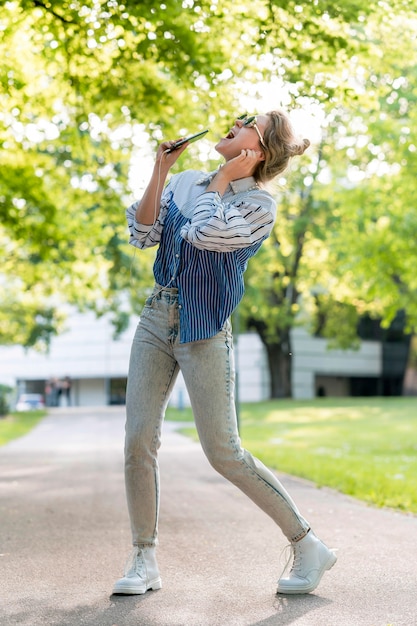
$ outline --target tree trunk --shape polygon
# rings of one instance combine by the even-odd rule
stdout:
[[[270,398],[288,398],[292,397],[292,358],[290,346],[290,342],[289,338],[281,343],[264,343],[267,354],[270,377]]]
[[[255,320],[251,319],[249,325],[256,330],[265,348],[267,356],[270,376],[270,397],[271,399],[292,397],[292,352],[291,345],[290,328],[280,331],[279,335],[273,342],[268,335],[266,324]]]

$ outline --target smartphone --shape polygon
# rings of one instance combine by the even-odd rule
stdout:
[[[169,149],[166,151],[169,153],[177,149],[181,146],[188,142],[193,142],[199,139],[204,136],[209,132],[208,129],[203,131],[202,131],[188,137],[182,139],[175,142],[173,146]]]

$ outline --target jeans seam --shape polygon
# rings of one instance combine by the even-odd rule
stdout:
[[[302,521],[300,518],[287,501],[283,494],[258,473],[256,469],[249,464],[244,455],[239,459],[247,468],[261,483],[265,487],[270,490],[279,497],[281,501],[292,513],[297,522],[302,526]],[[226,391],[230,399],[230,391],[231,371],[230,356],[233,351],[233,337],[229,328],[226,328],[225,343],[227,350],[227,370]],[[307,529],[303,529],[292,539],[295,540],[304,534]],[[229,400],[228,407],[228,421],[230,421],[231,402]],[[237,452],[238,448],[235,441],[235,452]],[[244,453],[248,452],[240,446]]]
[[[244,457],[241,457],[241,461],[256,477],[264,486],[268,488],[281,499],[282,502],[286,505],[293,515],[297,522],[302,526],[302,521],[293,508],[287,501],[281,492],[272,485],[263,477],[248,463]],[[303,527],[303,530],[292,539],[295,540],[307,530],[308,530],[309,526],[306,528]]]
[[[159,410],[159,414],[161,415],[161,419],[155,427],[154,435],[152,439],[152,443],[153,465],[155,488],[155,495],[156,499],[155,506],[155,511],[156,511],[154,528],[152,533],[155,543],[157,542],[157,533],[159,521],[160,490],[159,487],[159,475],[157,455],[158,451],[159,432],[162,427],[165,412],[162,412],[165,401],[167,397],[167,393],[178,365],[175,359],[173,361],[170,378],[162,395]]]

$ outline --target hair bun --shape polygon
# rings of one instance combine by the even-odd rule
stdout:
[[[310,140],[306,138],[302,138],[294,147],[294,153],[295,155],[299,155],[301,156],[310,145]]]
[[[310,145],[310,140],[306,138],[303,138],[302,142],[303,144],[303,153]]]
[[[289,146],[289,156],[301,156],[310,145],[310,141],[308,139],[304,138],[305,139],[300,139],[296,141],[296,142]]]

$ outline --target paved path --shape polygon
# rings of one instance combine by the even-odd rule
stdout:
[[[0,449],[0,625],[7,626],[413,626],[417,625],[417,518],[371,508],[344,496],[289,477],[281,477],[321,538],[340,551],[338,563],[324,578],[315,593],[304,596],[275,596],[275,585],[281,570],[280,553],[287,542],[277,527],[244,496],[211,469],[197,444],[174,432],[171,424],[166,424],[161,455],[162,494],[159,561],[164,587],[159,591],[132,597],[109,596],[114,581],[121,574],[131,546],[122,475],[123,408],[55,409],[31,434]]]

